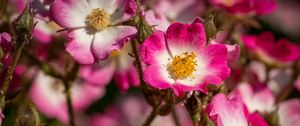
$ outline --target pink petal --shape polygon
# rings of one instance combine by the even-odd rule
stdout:
[[[84,0],[55,0],[52,4],[50,8],[50,12],[52,16],[54,21],[59,25],[65,28],[74,28],[86,26],[85,21],[86,17],[90,12],[93,8],[89,5],[88,1]]]
[[[277,113],[279,118],[279,122],[280,126],[300,126],[300,100],[298,99],[291,99],[286,101],[285,101],[279,104],[279,108]]]
[[[69,43],[66,46],[66,51],[71,54],[71,55],[75,60],[81,64],[93,64],[96,60],[93,53],[92,54],[91,48],[93,39],[93,35],[87,34],[85,30],[83,29],[77,29],[79,30],[74,30],[70,32],[68,36],[70,39]]]
[[[194,48],[198,49],[204,47],[206,44],[206,36],[204,26],[202,23],[185,24],[179,23],[174,23],[170,25],[166,32],[166,40],[171,51],[172,53],[173,51],[172,49],[176,48],[180,48],[185,47]]]
[[[96,59],[101,60],[102,60],[108,57],[112,50],[119,50],[123,48],[125,42],[127,42],[129,38],[134,36],[135,35],[137,31],[134,27],[128,26],[117,26],[115,27],[111,27],[107,28],[102,31],[96,33],[95,36],[94,40],[92,41],[92,45],[91,49]]]
[[[248,126],[247,118],[246,118],[244,110],[243,104],[239,99],[231,98],[226,97],[224,94],[218,94],[216,95],[215,95],[210,103],[207,107],[206,111],[211,119],[215,122],[217,126]]]

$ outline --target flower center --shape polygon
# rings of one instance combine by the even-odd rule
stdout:
[[[108,27],[111,22],[110,21],[110,17],[109,13],[105,10],[100,8],[95,8],[97,9],[93,9],[91,13],[86,17],[86,21],[87,25],[88,25],[98,31],[103,29],[107,27]]]
[[[188,77],[192,76],[193,72],[196,71],[197,63],[196,59],[196,55],[193,51],[192,53],[184,52],[184,53],[180,55],[176,55],[173,59],[173,60],[168,66],[168,70],[171,77],[172,78],[176,80],[179,79],[184,79]]]

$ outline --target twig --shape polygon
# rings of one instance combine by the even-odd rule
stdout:
[[[180,126],[180,124],[178,116],[176,111],[173,107],[172,112],[172,116],[175,123],[175,126]]]
[[[150,126],[151,124],[154,120],[157,115],[158,115],[159,107],[154,107],[151,112],[149,116],[147,118],[144,124],[142,125],[145,126]]]

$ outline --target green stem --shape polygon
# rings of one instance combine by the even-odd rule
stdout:
[[[0,105],[2,111],[3,110],[5,106],[5,99],[8,89],[13,78],[12,76],[14,72],[16,66],[20,58],[22,51],[22,50],[24,47],[26,43],[29,43],[26,41],[30,41],[27,39],[25,39],[23,43],[22,41],[21,44],[14,53],[13,58],[12,64],[8,67],[7,72],[5,76],[4,82],[3,83],[1,92],[0,97],[1,101]]]
[[[71,96],[72,96],[70,88],[70,85],[68,81],[64,81],[65,92],[66,90],[65,95],[67,100],[68,114],[69,118],[69,122],[70,126],[76,126],[74,116],[74,112],[72,104],[72,100]]]

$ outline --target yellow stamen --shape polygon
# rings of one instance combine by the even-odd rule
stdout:
[[[193,52],[191,53],[185,52],[181,55],[177,55],[173,58],[172,62],[168,65],[168,70],[171,77],[172,78],[176,80],[179,79],[184,79],[190,77],[194,78],[193,77],[193,72],[196,71],[197,64],[196,57],[195,53]]]
[[[105,10],[100,8],[95,8],[97,9],[93,9],[91,13],[86,17],[86,23],[91,27],[98,31],[103,29],[107,27],[108,27],[111,22],[110,21],[110,17],[109,13]]]

